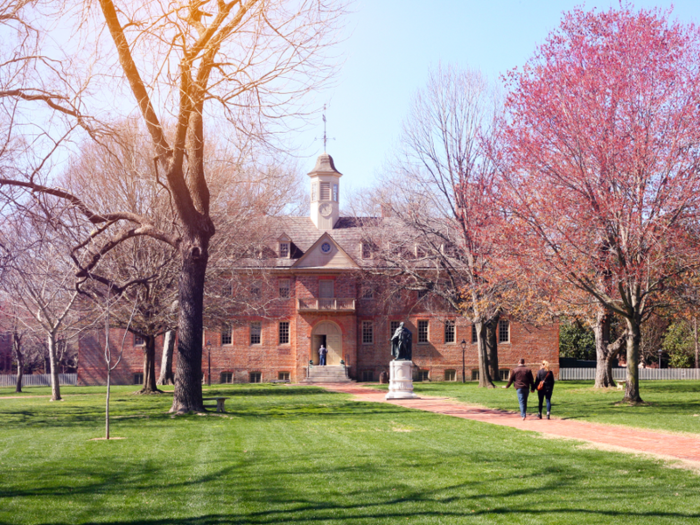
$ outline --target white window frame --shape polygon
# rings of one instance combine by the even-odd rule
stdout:
[[[417,328],[418,336],[417,338],[418,344],[429,344],[430,340],[430,325],[429,320],[422,319],[417,321]],[[423,342],[421,339],[421,328],[423,323],[425,323],[425,339]]]
[[[249,327],[250,332],[249,336],[249,340],[250,346],[256,346],[262,344],[262,321],[251,321]],[[258,340],[257,342],[253,342],[254,335],[257,330],[257,336]]]
[[[364,320],[366,321],[362,321],[361,329],[362,331],[361,335],[362,339],[362,344],[367,345],[374,344],[374,324],[372,321],[368,321]]]
[[[286,345],[290,344],[291,338],[291,323],[288,321],[279,321],[278,326],[278,345]],[[283,325],[286,325],[286,334],[283,334]],[[286,341],[283,341],[283,335],[286,335]]]
[[[291,278],[281,278],[278,282],[279,297],[285,299],[291,297]],[[286,294],[282,291],[286,289]],[[284,285],[286,282],[286,288]]]
[[[456,320],[446,320],[444,327],[445,331],[444,335],[445,339],[445,344],[455,344],[457,339],[456,334]],[[448,328],[451,327],[452,340],[448,341]]]
[[[231,324],[225,324],[221,330],[220,340],[222,346],[233,345],[233,328]],[[225,342],[227,336],[228,338],[228,342]]]

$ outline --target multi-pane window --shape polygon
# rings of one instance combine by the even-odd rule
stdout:
[[[472,327],[472,331],[471,342],[473,343],[477,343],[478,340],[477,333],[476,325],[472,324],[471,329]]]
[[[319,281],[319,294],[321,298],[334,298],[334,281],[326,279]]]
[[[328,182],[321,182],[320,185],[320,200],[330,200],[331,198],[330,187],[330,183]]]
[[[134,374],[133,375],[133,384],[138,385],[144,384],[143,383],[143,373],[136,373]]]
[[[250,377],[250,383],[261,383],[261,372],[250,372],[249,379]]]
[[[445,381],[456,381],[456,370],[445,370],[444,377],[445,377]]]
[[[417,370],[416,374],[416,381],[422,382],[425,381],[429,381],[429,370]]]
[[[232,326],[227,324],[222,327],[221,332],[221,344],[224,345],[231,345],[232,343]]]
[[[364,285],[362,288],[362,296],[361,294],[362,299],[372,299],[374,295],[373,291],[373,287],[370,285]]]
[[[290,372],[286,371],[279,371],[278,374],[278,380],[283,381],[289,381],[290,379]]]
[[[366,382],[370,382],[374,381],[374,371],[372,370],[363,370],[361,374],[361,381]]]
[[[290,325],[289,321],[280,321],[279,324],[279,344],[288,344],[290,341]]]
[[[261,333],[262,329],[260,321],[250,322],[250,344],[253,345],[261,344]]]
[[[498,342],[501,343],[509,342],[510,338],[509,321],[507,320],[500,320],[498,326]]]
[[[233,382],[233,373],[231,372],[222,372],[220,375],[220,383],[223,384],[229,384]]]
[[[339,191],[338,184],[333,184],[333,200],[334,202],[338,202],[339,196]]]
[[[499,369],[499,377],[501,381],[508,381],[510,377],[510,370],[508,369]]]
[[[288,242],[280,242],[279,245],[279,257],[282,258],[288,258],[290,253],[290,246]]]
[[[445,343],[454,343],[456,339],[455,326],[455,320],[445,320]]]
[[[362,251],[362,258],[365,259],[370,259],[372,255],[372,251],[371,246],[369,243],[362,243],[361,247]]]
[[[280,279],[279,282],[279,294],[280,298],[289,298],[290,296],[290,279]]]
[[[429,320],[418,320],[418,343],[428,343],[429,339]]]
[[[400,324],[400,322],[398,321],[391,321],[390,324],[390,337],[393,337],[394,334],[398,328]]]
[[[373,344],[374,340],[373,339],[373,322],[369,321],[362,321],[362,344]]]
[[[251,292],[251,296],[255,298],[259,298],[261,295],[261,283],[258,281],[253,281],[250,288]]]
[[[141,346],[145,345],[145,339],[138,335],[134,334],[134,346]]]

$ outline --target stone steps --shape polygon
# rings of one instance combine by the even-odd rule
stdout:
[[[349,383],[353,382],[347,375],[345,366],[311,366],[308,377],[302,382],[307,383]]]

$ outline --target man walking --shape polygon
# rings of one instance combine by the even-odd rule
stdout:
[[[507,388],[514,384],[517,393],[522,419],[526,420],[527,401],[530,391],[535,392],[535,385],[533,375],[530,369],[525,366],[525,360],[521,358],[518,366],[511,370],[509,383],[502,388]]]

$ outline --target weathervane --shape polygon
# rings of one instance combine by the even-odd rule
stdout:
[[[323,123],[323,145],[324,153],[326,153],[328,140],[336,140],[333,138],[329,139],[327,136],[327,126],[326,111],[327,107],[324,103],[323,109],[323,113],[322,117]]]

